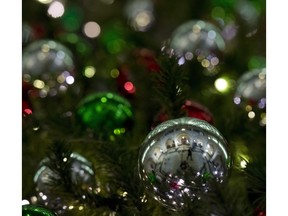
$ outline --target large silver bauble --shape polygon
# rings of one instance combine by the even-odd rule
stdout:
[[[186,117],[170,120],[162,123],[156,127],[148,135],[142,144],[139,157],[138,166],[140,178],[145,187],[147,193],[164,205],[174,210],[185,206],[188,202],[190,203],[199,198],[202,193],[206,193],[213,190],[212,181],[220,184],[226,181],[228,177],[231,164],[231,158],[227,146],[227,142],[217,129],[205,121],[194,118]]]

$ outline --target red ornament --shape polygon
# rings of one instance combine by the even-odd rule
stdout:
[[[154,52],[146,48],[143,48],[136,51],[136,56],[138,64],[143,65],[148,71],[153,72],[158,72],[160,71],[160,67],[156,60],[156,58]]]
[[[207,121],[208,123],[213,125],[214,123],[213,117],[210,111],[205,107],[199,103],[194,101],[188,100],[186,100],[184,105],[183,105],[182,109],[185,110],[188,117],[192,117]]]
[[[170,184],[171,189],[177,190],[178,188],[179,190],[179,186],[177,182],[173,182],[173,180]]]
[[[213,125],[214,123],[213,117],[210,111],[204,106],[197,102],[190,100],[186,100],[184,104],[181,108],[184,112],[186,117],[190,117],[200,119],[206,121],[210,124]],[[151,128],[152,129],[162,122],[169,120],[169,118],[168,114],[163,111],[165,110],[161,110],[155,117],[152,125]]]
[[[31,104],[30,98],[36,95],[36,90],[32,85],[28,83],[23,81],[22,84],[22,114],[24,117],[28,115],[31,115],[33,111],[32,102]]]
[[[131,98],[135,94],[136,90],[136,88],[133,82],[132,82],[130,70],[128,66],[124,64],[123,64],[118,68],[119,72],[119,76],[117,78],[117,82],[118,90],[120,94],[127,98]]]
[[[266,212],[265,211],[260,209],[261,208],[256,208],[254,212],[254,216],[266,216]]]

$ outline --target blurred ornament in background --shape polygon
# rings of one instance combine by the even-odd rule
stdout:
[[[68,193],[70,192],[61,190],[61,192],[57,194],[57,188],[63,181],[57,172],[52,171],[49,167],[52,162],[49,158],[45,158],[40,162],[39,167],[34,177],[34,181],[36,185],[37,197],[37,203],[44,205],[54,210],[58,213],[64,213],[68,206],[73,203],[77,203],[77,200],[65,200],[65,192]],[[78,153],[72,152],[69,158],[63,158],[64,163],[69,161],[69,170],[71,171],[66,178],[70,177],[72,184],[79,188],[84,189],[92,188],[96,186],[96,180],[94,170],[92,163]]]
[[[160,71],[160,67],[157,61],[156,55],[153,50],[152,50],[145,48],[137,48],[139,49],[135,49],[134,54],[137,60],[137,63],[142,66],[144,66],[148,71],[153,72],[158,72]]]
[[[61,33],[56,36],[56,37],[59,41],[60,42],[64,45],[70,50],[74,53],[75,58],[80,59],[87,59],[89,55],[91,55],[93,49],[92,48],[92,44],[84,38],[79,35],[75,33]]]
[[[22,46],[25,47],[37,40],[44,38],[47,33],[47,28],[43,23],[35,21],[31,22],[28,22],[22,23]]]
[[[178,64],[183,64],[187,61],[191,61],[194,57],[201,65],[204,68],[208,71],[208,74],[213,75],[218,72],[217,68],[225,52],[226,46],[225,42],[221,34],[221,30],[213,24],[206,21],[198,20],[192,20],[182,24],[174,30],[169,40],[167,40],[162,48],[162,51],[170,52],[179,57],[181,62]]]
[[[259,124],[262,126],[266,126],[266,68],[259,68],[257,69],[253,69],[249,71],[244,73],[238,80],[236,85],[237,85],[233,100],[237,106],[244,107],[247,112],[248,117],[252,120],[259,116],[260,120]]]
[[[32,84],[35,88],[39,89],[39,97],[53,96],[67,91],[68,86],[73,84],[75,80],[74,77],[74,65],[72,52],[66,47],[60,43],[54,40],[45,39],[34,42],[30,44],[23,50],[22,61],[22,73],[24,81]]]
[[[226,140],[215,127],[205,121],[194,118],[186,117],[177,119],[169,120],[162,123],[152,130],[147,136],[142,144],[139,154],[138,163],[138,167],[140,178],[148,194],[165,206],[175,210],[186,207],[188,201],[189,205],[193,200],[201,198],[201,194],[213,191],[213,183],[220,184],[224,183],[228,178],[230,171],[231,163],[231,159]]]
[[[246,37],[250,37],[256,34],[258,29],[258,26],[261,12],[259,9],[262,7],[259,5],[256,6],[253,2],[254,1],[241,0],[239,1],[237,1],[234,6],[235,12],[237,14],[238,14],[241,20],[240,20],[237,22],[240,27],[246,33]],[[262,3],[265,4],[265,3],[266,2]]]
[[[31,42],[35,39],[35,35],[32,28],[29,24],[25,23],[23,23],[22,26],[22,46],[25,46]]]
[[[237,86],[236,91],[234,97],[234,103],[238,105],[245,102],[251,105],[253,105],[257,104],[260,109],[261,109],[265,108],[266,104],[266,68],[262,68],[260,69],[253,69],[249,71],[244,73],[237,81]]]
[[[116,21],[111,24],[107,24],[106,23],[105,28],[102,29],[101,33],[98,38],[100,43],[105,47],[109,54],[120,54],[126,51],[126,49],[133,45],[133,41],[129,40],[129,44],[127,40],[128,34],[127,30],[124,25],[124,24],[119,21]]]
[[[146,32],[147,31],[151,28],[154,22],[154,6],[151,0],[131,0],[126,3],[126,4],[124,12],[128,20],[128,22],[132,28],[136,31]]]
[[[41,206],[34,205],[30,204],[24,204],[26,205],[22,205],[22,216],[57,216],[54,212]]]
[[[22,116],[24,117],[33,113],[33,108],[31,100],[33,97],[37,97],[38,93],[38,90],[32,85],[26,82],[22,81]]]
[[[228,51],[230,47],[230,41],[234,39],[238,32],[238,28],[234,14],[233,14],[231,8],[230,10],[227,8],[218,3],[214,3],[215,7],[211,10],[211,17],[220,27],[222,29],[221,34],[226,43],[227,47],[226,50]]]
[[[116,79],[117,81],[117,87],[120,94],[129,99],[130,98],[131,98],[135,95],[136,91],[136,88],[132,79],[132,75],[129,66],[126,64],[121,64],[119,67],[118,72],[119,70],[119,74]]]
[[[262,208],[256,208],[253,214],[253,216],[266,216],[266,211],[262,210],[260,209]]]
[[[266,66],[266,57],[261,56],[257,56],[257,55],[255,56],[251,56],[248,62],[247,67],[248,65],[248,70],[258,69],[261,68],[265,68]]]
[[[214,122],[212,113],[210,112],[208,108],[198,102],[191,100],[189,100],[187,99],[181,108],[184,112],[186,117],[196,118],[202,120],[206,121],[210,124],[213,125]],[[161,110],[155,117],[153,122],[152,129],[159,124],[165,121],[169,120],[169,116],[163,111],[165,110]]]
[[[132,109],[132,107],[128,100],[121,96],[117,94],[110,92],[98,92],[93,94],[87,95],[79,104],[77,108],[77,113],[79,117],[81,122],[85,125],[85,127],[89,128],[93,131],[95,135],[100,136],[108,136],[112,137],[123,134],[128,130],[132,128],[134,115]]]

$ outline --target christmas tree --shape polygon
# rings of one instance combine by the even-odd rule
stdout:
[[[23,215],[197,215],[234,215],[266,216],[266,1],[253,0],[189,1],[173,2],[150,0],[107,0],[65,1],[22,1],[22,185]]]

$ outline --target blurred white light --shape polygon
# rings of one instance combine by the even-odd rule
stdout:
[[[239,104],[241,103],[241,98],[239,97],[235,97],[234,99],[234,103],[238,105]]]
[[[24,199],[23,201],[22,199],[22,205],[30,204],[30,202],[29,201]]]
[[[74,77],[72,76],[68,76],[66,79],[66,83],[71,85],[72,84],[74,83]]]
[[[89,22],[87,22],[84,26],[84,30],[83,28],[84,33],[87,37],[92,38],[98,37],[101,31],[101,29],[98,23],[91,21]]]
[[[62,16],[64,14],[65,8],[64,10],[64,6],[61,2],[57,1],[53,1],[55,2],[51,3],[48,9],[48,11],[47,11],[50,16],[54,18],[58,18]]]
[[[145,27],[146,27],[151,23],[152,19],[151,15],[152,17],[152,14],[148,11],[143,11],[139,12],[135,18],[135,21],[137,25],[140,28],[138,29],[143,29],[141,28],[145,29]]]
[[[33,86],[35,87],[39,89],[40,89],[44,88],[45,84],[42,80],[40,80],[36,79],[35,81],[34,79]]]
[[[228,83],[225,79],[221,78],[218,78],[215,82],[214,84],[216,89],[221,92],[222,92],[226,91],[228,87]]]
[[[185,59],[186,58],[182,57],[178,60],[178,64],[181,65],[183,65],[185,63]]]
[[[248,117],[252,119],[253,118],[255,117],[255,112],[251,111],[248,113]]]
[[[43,4],[48,4],[52,2],[52,0],[39,0],[37,1]]]
[[[241,168],[246,168],[247,162],[245,160],[241,160],[240,164]]]

